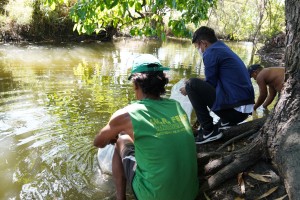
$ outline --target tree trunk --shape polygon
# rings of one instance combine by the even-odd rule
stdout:
[[[287,192],[290,199],[300,199],[300,127],[300,61],[300,12],[299,14],[300,6],[300,0],[285,0],[286,12],[286,33],[287,31],[286,42],[285,62],[286,66],[286,81],[279,100],[273,112],[267,120],[262,129],[261,134],[265,134],[267,139],[266,144],[268,149],[269,155],[284,181]]]

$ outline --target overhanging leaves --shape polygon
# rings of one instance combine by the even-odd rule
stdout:
[[[191,37],[191,30],[188,30],[186,25],[190,23],[194,24],[196,26],[203,20],[207,19],[208,9],[216,5],[216,0],[153,0],[106,0],[102,1],[94,0],[83,0],[75,3],[72,7],[70,14],[71,18],[76,24],[74,29],[81,33],[91,34],[110,26],[120,30],[129,28],[131,29],[130,33],[134,35],[138,35],[155,36],[160,38],[164,38],[166,34],[165,28],[168,26],[174,35],[181,37]],[[43,0],[46,5],[54,7],[60,4],[68,2],[68,0]],[[175,11],[179,13],[179,15],[171,15]],[[171,22],[166,24],[166,20]]]

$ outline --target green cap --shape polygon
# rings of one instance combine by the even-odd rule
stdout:
[[[131,74],[128,78],[129,81],[131,79],[133,74],[138,73],[149,72],[160,71],[169,70],[170,68],[162,66],[162,65],[158,59],[154,56],[150,54],[141,54],[137,56],[133,59]]]

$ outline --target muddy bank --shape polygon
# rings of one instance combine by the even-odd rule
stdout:
[[[260,56],[261,60],[261,64],[266,67],[277,66],[278,66],[284,67],[284,63],[285,43],[285,35],[284,33],[280,33],[272,38],[268,41],[265,44],[257,53]]]

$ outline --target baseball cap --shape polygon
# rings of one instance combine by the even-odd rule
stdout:
[[[131,79],[133,74],[138,73],[148,72],[161,71],[168,70],[171,68],[165,67],[164,67],[156,57],[150,54],[141,54],[137,56],[133,59],[133,61],[131,70],[131,74],[128,78],[129,81]]]
[[[251,74],[255,71],[263,67],[260,66],[262,65],[257,64],[253,64],[255,65],[252,65],[248,67],[248,72],[251,79]]]

